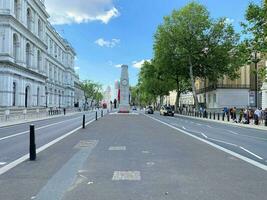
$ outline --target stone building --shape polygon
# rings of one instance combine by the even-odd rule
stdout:
[[[23,107],[74,107],[74,102],[75,88],[74,83],[75,77],[74,64],[75,52],[71,45],[58,34],[48,21],[49,15],[45,9],[44,0],[0,0],[0,107],[14,107],[18,108]]]

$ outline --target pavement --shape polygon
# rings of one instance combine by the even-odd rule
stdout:
[[[249,160],[244,160],[236,154],[232,154],[216,147],[216,141],[210,141],[200,135],[186,134],[195,128],[208,128],[204,133],[210,138],[223,134],[215,130],[215,128],[226,128],[222,125],[218,127],[217,123],[208,125],[214,128],[210,128],[202,121],[181,121],[186,119],[159,116],[158,114],[147,116],[141,114],[124,115],[114,114],[105,116],[97,121],[91,121],[85,129],[79,129],[38,154],[36,161],[25,161],[0,176],[0,199],[11,200],[37,199],[66,200],[107,200],[111,199],[122,200],[161,200],[165,199],[178,200],[234,200],[238,199],[247,200],[266,199],[267,193],[267,170],[254,165],[250,160],[266,166],[264,162],[261,162],[254,157],[249,158],[250,155],[242,155]],[[251,138],[239,135],[240,139],[232,142],[242,141],[249,142]],[[257,146],[262,142],[266,150],[266,141],[254,138],[251,143],[258,141]],[[251,135],[265,139],[266,133],[264,136],[260,131]],[[231,151],[230,146],[224,146]],[[67,124],[73,124],[70,120]],[[266,160],[266,154],[262,155]],[[178,128],[181,124],[183,129]],[[229,129],[237,127],[226,127]],[[212,142],[213,146],[207,142]],[[245,131],[244,135],[249,134]]]
[[[237,123],[232,120],[229,121],[229,123],[225,117],[224,122],[221,114],[219,120],[218,119],[217,113],[215,117],[217,119],[213,120],[214,116],[212,114],[212,119],[208,118],[203,118],[192,116],[177,114],[174,115],[177,116],[187,118],[194,119],[196,118],[203,121],[208,121],[215,122],[223,124],[236,126],[241,127],[255,129],[263,130],[267,131],[267,126],[264,125],[264,119],[262,122],[260,119],[260,123],[259,125],[255,125],[254,122],[254,120],[251,120],[250,124]],[[209,115],[208,117],[210,117]],[[238,120],[238,117],[237,118]]]

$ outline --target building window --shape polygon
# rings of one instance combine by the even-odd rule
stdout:
[[[27,27],[31,32],[32,26],[32,12],[30,8],[28,8],[27,11]]]
[[[16,84],[17,83],[13,82],[13,101],[12,106],[16,106]]]
[[[41,70],[41,64],[42,60],[41,53],[38,49],[37,54],[37,68],[40,73]]]
[[[38,19],[38,35],[41,40],[42,34],[42,24],[40,19]]]
[[[31,47],[29,43],[27,43],[26,46],[26,63],[27,67],[31,67]]]
[[[37,91],[37,106],[39,106],[40,102],[39,103],[40,99],[40,90],[38,86]]]
[[[17,34],[14,34],[13,37],[13,53],[14,61],[16,62],[18,60],[19,50],[19,42]]]
[[[27,108],[29,106],[30,102],[30,88],[28,85],[25,90],[25,107]]]
[[[14,0],[14,12],[16,19],[18,19],[19,21],[20,15],[20,0]]]

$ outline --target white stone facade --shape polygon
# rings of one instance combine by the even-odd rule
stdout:
[[[74,64],[75,52],[71,46],[66,40],[62,39],[59,35],[53,28],[48,21],[49,16],[45,9],[44,0],[0,0],[0,107],[73,107],[75,91],[74,83],[75,77]]]

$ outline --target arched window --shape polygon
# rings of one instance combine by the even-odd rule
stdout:
[[[31,47],[29,43],[27,43],[26,46],[26,65],[27,67],[31,67]]]
[[[40,73],[41,70],[42,65],[41,67],[42,62],[41,64],[42,60],[41,53],[39,49],[37,52],[37,68]]]
[[[16,62],[18,60],[19,50],[19,42],[17,34],[13,34],[13,53],[14,61]]]
[[[41,39],[42,35],[42,24],[40,19],[38,19],[38,35]]]
[[[13,101],[12,106],[16,106],[16,84],[17,83],[13,82],[13,93],[12,91],[13,95]]]
[[[20,0],[14,0],[14,12],[16,19],[18,19],[19,21],[20,17]]]
[[[30,8],[28,8],[27,11],[27,27],[31,32],[32,24],[32,12]]]

